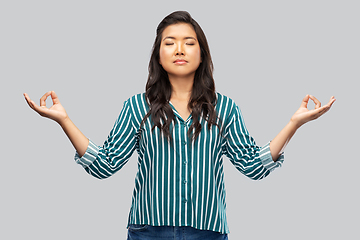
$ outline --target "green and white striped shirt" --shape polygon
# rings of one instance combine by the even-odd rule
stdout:
[[[102,148],[90,141],[86,152],[81,158],[76,152],[75,161],[83,166],[88,173],[100,179],[107,178],[122,168],[136,149],[138,156],[138,171],[136,176],[131,208],[129,213],[128,224],[146,224],[154,226],[191,226],[198,229],[229,233],[226,215],[225,186],[223,168],[223,155],[227,156],[231,162],[240,172],[253,179],[258,180],[268,176],[270,172],[281,165],[284,159],[282,154],[275,163],[272,159],[270,152],[269,143],[261,148],[257,146],[254,140],[249,134],[244,124],[243,118],[237,105],[230,98],[217,93],[216,111],[222,122],[218,122],[223,134],[219,134],[218,126],[213,126],[208,130],[208,123],[201,117],[202,130],[196,141],[191,141],[187,133],[192,121],[191,114],[185,122],[170,102],[175,115],[175,122],[171,124],[172,143],[168,142],[156,127],[152,133],[151,118],[148,118],[140,131],[140,123],[150,108],[145,99],[145,94],[138,94],[125,101],[123,108]]]

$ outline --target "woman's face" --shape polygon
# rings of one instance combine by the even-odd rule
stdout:
[[[168,26],[163,30],[162,37],[160,47],[160,60],[159,62],[168,74],[170,79],[173,77],[194,77],[196,71],[201,62],[201,52],[196,33],[191,25],[186,23],[179,23]]]

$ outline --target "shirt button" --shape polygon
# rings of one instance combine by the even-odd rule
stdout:
[[[186,145],[188,143],[185,141],[183,141],[183,144]]]
[[[185,164],[187,164],[187,161],[182,162]]]
[[[188,182],[185,180],[182,182],[185,184]]]
[[[185,204],[187,201],[187,199],[184,199]]]

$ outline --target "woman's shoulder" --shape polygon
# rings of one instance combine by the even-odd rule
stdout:
[[[124,102],[123,108],[121,112],[119,117],[124,116],[130,116],[133,121],[135,127],[138,128],[140,125],[140,123],[148,111],[149,108],[147,102],[146,103],[145,93],[139,93],[134,95],[133,95],[126,100]]]
[[[125,101],[127,102],[142,101],[146,100],[145,99],[145,93],[139,93],[135,94],[130,97]]]
[[[145,93],[139,93],[134,95],[133,95],[126,100],[124,104],[130,106],[132,108],[139,108],[144,107],[142,108],[147,108],[147,102],[145,97]]]
[[[231,98],[218,92],[216,92],[216,98],[217,96],[216,102],[218,107],[227,107],[225,106],[232,108],[234,106],[236,106],[235,101]]]
[[[219,118],[222,119],[223,122],[227,122],[231,120],[234,114],[237,110],[237,106],[234,101],[234,100],[227,96],[217,92],[216,95],[217,95],[216,108],[217,113]]]
[[[148,104],[146,100],[145,93],[139,93],[132,96],[125,101],[125,105],[128,105],[132,112],[140,117],[141,117],[145,116],[149,109],[149,108]]]

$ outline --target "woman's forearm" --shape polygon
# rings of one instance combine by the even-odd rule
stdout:
[[[85,153],[87,149],[89,142],[88,138],[85,137],[85,136],[76,126],[70,119],[71,118],[66,118],[65,120],[59,123],[62,128],[74,147],[81,158]]]
[[[278,134],[270,143],[270,150],[273,160],[276,161],[280,155],[284,152],[285,147],[286,147],[290,140],[293,136],[298,128],[291,120]]]

